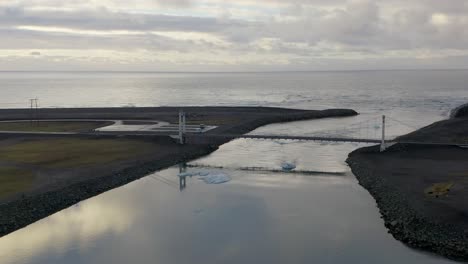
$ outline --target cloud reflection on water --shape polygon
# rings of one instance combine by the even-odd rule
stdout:
[[[127,206],[132,202],[131,197],[124,196],[114,199],[103,199],[95,198],[100,202],[85,201],[37,222],[25,228],[11,234],[0,239],[0,257],[3,263],[15,263],[14,259],[20,255],[24,263],[31,261],[36,256],[44,254],[52,254],[63,255],[72,248],[82,251],[86,251],[86,248],[90,246],[90,241],[105,235],[112,234],[121,234],[128,230],[134,220],[135,216],[131,206]]]

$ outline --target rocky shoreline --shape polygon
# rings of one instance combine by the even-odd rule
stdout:
[[[374,165],[370,162],[359,158],[351,153],[347,161],[353,173],[358,180],[360,185],[364,187],[374,197],[383,219],[388,230],[396,239],[401,241],[412,248],[419,249],[435,253],[451,259],[462,261],[468,261],[468,235],[465,230],[461,229],[449,224],[438,223],[430,220],[411,207],[403,192],[399,191],[398,188],[387,182],[385,178],[373,172]],[[377,153],[377,148],[359,149],[358,151],[369,151]]]
[[[468,103],[461,105],[452,110],[450,114],[450,117],[453,118],[467,117],[468,115]]]
[[[113,174],[92,178],[60,188],[32,195],[27,195],[0,205],[0,237],[1,237],[84,200],[121,186],[143,177],[151,173],[180,163],[189,161],[210,154],[220,146],[230,140],[223,139],[213,143],[194,146],[175,154],[166,155],[162,158],[147,162],[140,162]],[[344,109],[334,109],[319,111],[253,107],[249,108],[219,107],[194,107],[189,109],[192,113],[196,112],[209,118],[214,118],[218,116],[227,117],[237,114],[243,116],[247,114],[253,116],[238,123],[222,125],[211,133],[229,133],[240,134],[249,132],[261,126],[273,123],[331,117],[344,117],[358,115],[354,110]],[[171,121],[177,118],[178,108],[165,108],[147,108],[143,109],[135,108],[124,109],[120,108],[91,109],[43,109],[42,118],[143,118],[151,118]],[[28,110],[0,110],[0,114],[7,119],[28,119]],[[163,139],[168,136],[158,136]]]
[[[465,176],[451,176],[451,171],[464,171],[466,167],[466,150],[455,146],[421,146],[398,144],[391,147],[384,153],[379,153],[379,146],[361,148],[350,153],[347,162],[360,184],[374,197],[383,219],[388,230],[396,239],[413,248],[431,252],[458,261],[468,261],[468,235],[466,207],[465,198],[467,194]],[[468,135],[467,127],[468,119],[459,114],[456,118],[438,122],[409,134],[412,139],[426,140],[430,138],[436,141],[446,142],[452,140],[461,135]],[[430,184],[454,179],[456,189],[450,191],[448,197],[431,198],[426,196],[423,190]],[[451,164],[446,169],[445,164]]]

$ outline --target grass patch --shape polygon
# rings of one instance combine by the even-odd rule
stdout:
[[[429,187],[425,189],[425,194],[429,196],[436,197],[436,198],[442,196],[446,195],[450,190],[452,187],[454,183],[452,182],[444,182],[440,183],[436,183]]]
[[[30,164],[38,165],[50,168],[59,168],[76,167],[86,165],[94,165],[112,162],[118,160],[126,159],[145,154],[150,152],[155,146],[151,143],[137,140],[121,139],[89,139],[68,138],[64,139],[47,139],[26,141],[5,147],[0,149],[0,159],[7,161]]]
[[[0,199],[10,195],[27,190],[31,185],[34,179],[34,176],[32,171],[20,169],[15,167],[0,167]]]
[[[22,122],[0,122],[0,131],[13,131],[36,132],[77,132],[90,131],[97,128],[104,126],[108,124],[108,122],[79,121],[74,122],[68,121],[43,121],[35,122],[26,121]]]

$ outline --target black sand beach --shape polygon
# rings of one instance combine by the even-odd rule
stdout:
[[[396,144],[385,152],[380,153],[377,147],[362,148],[351,153],[347,161],[362,186],[366,188],[375,199],[390,233],[397,239],[412,247],[429,251],[457,260],[468,261],[468,148],[453,146],[433,146]],[[456,113],[453,118],[435,123],[400,138],[405,140],[427,142],[468,142],[468,118],[465,113],[467,108],[461,108],[460,113]]]

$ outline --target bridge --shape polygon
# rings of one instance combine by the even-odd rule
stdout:
[[[331,137],[309,136],[299,136],[277,135],[261,135],[241,134],[237,135],[231,134],[224,135],[201,135],[204,136],[223,138],[232,139],[238,138],[253,139],[261,139],[282,140],[286,140],[309,141],[313,141],[336,142],[341,142],[362,143],[368,143],[370,144],[381,143],[381,140],[374,139],[358,138],[336,137]],[[386,142],[388,143],[395,142],[392,140]]]
[[[135,128],[124,130],[98,129],[94,131],[84,132],[66,132],[12,131],[0,131],[0,134],[57,136],[62,135],[69,136],[73,135],[80,136],[112,135],[121,136],[141,136],[168,135],[177,140],[179,144],[191,143],[195,142],[199,143],[203,143],[227,141],[239,138],[250,139],[279,140],[311,141],[330,142],[343,142],[373,144],[380,144],[381,151],[385,151],[390,146],[397,143],[427,145],[446,145],[468,147],[468,141],[464,142],[421,142],[405,140],[398,137],[386,138],[387,128],[397,125],[406,127],[406,132],[414,131],[418,128],[388,116],[374,117],[373,118],[330,130],[315,131],[304,135],[279,135],[257,134],[222,134],[215,131],[209,132],[216,127],[190,125],[186,125],[186,117],[184,112],[180,111],[178,124],[172,124],[154,121],[156,124],[136,126]],[[159,127],[156,129],[151,129],[155,126]],[[1,121],[4,122],[15,122],[13,121]],[[84,121],[82,119],[73,121]],[[65,121],[63,120],[54,120],[57,121]]]
[[[367,143],[370,144],[381,144],[381,151],[385,150],[387,146],[397,143],[395,140],[385,140],[386,116],[383,114],[381,121],[381,126],[376,127],[381,129],[381,139],[358,137],[347,137],[334,135],[329,131],[318,131],[322,135],[312,136],[282,135],[266,135],[244,134],[190,134],[190,138],[194,139],[199,138],[205,138],[232,139],[240,138],[251,139],[261,139],[284,140],[314,141],[339,142]],[[186,143],[187,139],[186,130],[186,116],[184,112],[180,110],[179,115],[179,126],[178,135],[172,137],[178,139],[179,143],[182,144]],[[373,125],[375,118],[360,122],[349,126],[341,130],[340,128],[341,134],[351,130],[357,130],[353,127],[359,126],[359,130],[365,127],[369,129],[369,125]],[[333,131],[337,132],[340,130],[336,129]],[[363,126],[364,122],[368,126]],[[366,135],[369,135],[368,130]],[[373,128],[376,128],[375,124]]]
[[[397,143],[419,145],[459,146],[468,147],[468,142],[424,142],[398,139],[398,137],[390,138],[386,138],[386,129],[388,126],[388,120],[395,124],[409,128],[413,131],[419,128],[393,118],[384,116],[376,117],[340,128],[315,132],[314,135],[283,135],[237,134],[213,134],[209,133],[205,134],[199,133],[186,135],[185,124],[185,114],[181,111],[179,114],[179,134],[172,137],[179,140],[179,144],[184,144],[187,138],[196,139],[210,138],[215,139],[223,139],[230,140],[239,138],[250,139],[281,140],[313,141],[330,142],[348,142],[353,143],[380,144],[380,150],[383,152],[389,147]]]
[[[241,138],[248,139],[282,140],[308,141],[329,142],[338,142],[353,143],[376,144],[381,144],[383,141],[376,139],[358,138],[336,137],[330,137],[308,136],[298,136],[276,135],[260,135],[238,134],[215,135],[211,134],[212,135],[190,135],[191,138],[205,138],[207,137],[212,138],[235,139]],[[386,148],[396,143],[418,145],[428,145],[451,146],[468,146],[468,142],[436,142],[414,141],[406,140],[390,139],[385,141],[385,146]]]

